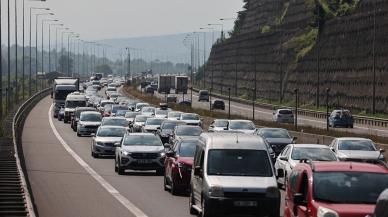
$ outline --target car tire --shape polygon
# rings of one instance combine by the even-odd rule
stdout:
[[[353,130],[354,126],[353,124],[349,126],[351,127],[349,128],[352,128]]]
[[[115,172],[118,172],[118,169],[116,157],[114,162]]]
[[[202,205],[201,209],[202,209],[201,213],[201,217],[209,217],[213,215],[210,213],[211,208],[210,210],[208,207],[206,206],[208,206],[206,200],[204,199],[202,199]]]
[[[164,191],[168,191],[169,190],[167,186],[167,181],[165,175],[164,178]]]
[[[195,205],[193,201],[194,201],[193,194],[191,190],[190,192],[189,202],[189,206],[190,214],[192,215],[196,215],[198,214],[197,210],[193,207]]]
[[[160,176],[163,175],[164,175],[164,169],[162,168],[156,170],[156,175]]]
[[[120,175],[124,175],[125,173],[125,169],[123,168],[122,167],[120,163],[118,163],[118,174]]]
[[[81,137],[81,134],[78,132],[77,131],[77,136],[80,137]]]

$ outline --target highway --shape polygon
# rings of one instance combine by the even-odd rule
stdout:
[[[91,157],[90,149],[91,137],[77,137],[69,125],[51,118],[50,109],[52,102],[52,98],[46,97],[32,110],[27,119],[23,134],[23,147],[28,174],[39,216],[44,217],[92,216],[97,217],[101,216],[152,217],[184,217],[191,216],[188,211],[188,196],[172,196],[169,192],[165,192],[163,188],[163,177],[157,176],[152,172],[129,172],[124,176],[117,175],[114,171],[114,159],[107,158],[101,159],[95,159]]]
[[[388,137],[388,128],[365,125],[355,124],[354,129],[336,128],[333,130],[342,131],[349,132],[357,134],[370,135]],[[249,105],[231,101],[231,115],[239,115],[243,117],[251,119],[253,118],[252,105]],[[298,115],[298,122],[299,126],[307,126],[319,128],[326,129],[326,120],[305,116]],[[271,110],[255,107],[255,119],[258,119],[266,121],[272,121],[273,111]],[[193,91],[193,108],[200,108],[209,110],[209,102],[198,102],[198,93]],[[185,96],[185,100],[186,99],[190,100],[191,96],[190,89]],[[225,113],[229,112],[228,111],[228,101],[224,99],[225,105]],[[165,99],[165,95],[156,93],[155,95],[161,99]],[[182,100],[182,94],[168,94],[177,96],[178,100]],[[212,97],[212,100],[220,99],[216,97]],[[220,109],[216,111],[221,111]]]

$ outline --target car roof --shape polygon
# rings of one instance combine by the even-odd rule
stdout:
[[[229,122],[253,122],[250,120],[229,120]]]
[[[176,140],[179,141],[199,141],[198,136],[184,136],[180,137],[177,137]]]
[[[129,133],[126,135],[131,136],[157,136],[155,134],[151,133]]]
[[[291,144],[291,146],[301,148],[320,148],[329,149],[329,146],[320,144]]]
[[[90,111],[96,111],[96,109],[92,107],[77,107],[76,109],[77,111],[81,110]]]
[[[365,172],[380,173],[384,173],[388,174],[388,168],[380,164],[365,163],[355,162],[340,162],[336,161],[334,162],[314,162],[314,171],[319,172]]]
[[[117,119],[122,120],[126,120],[126,118],[122,117],[104,117],[103,120],[108,120],[106,119],[110,120],[114,119],[113,120]]]
[[[85,111],[80,113],[82,114],[80,115],[87,114],[96,114],[101,115],[101,113],[94,111]]]
[[[263,150],[267,150],[267,147],[263,138],[256,135],[252,135],[237,133],[226,134],[224,133],[202,133],[200,140],[205,141],[207,149],[236,149]]]
[[[164,118],[148,118],[147,121],[150,120],[164,120]]]
[[[115,126],[109,125],[106,125],[98,127],[101,129],[109,128],[113,128],[124,129],[126,130],[128,128],[121,126]]]
[[[337,138],[338,141],[350,140],[354,140],[367,141],[371,141],[371,139],[364,138],[352,137],[340,137],[342,138]]]
[[[198,128],[203,129],[199,126],[187,125],[179,125],[175,127],[178,128]]]

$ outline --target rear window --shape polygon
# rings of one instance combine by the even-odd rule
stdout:
[[[279,114],[288,115],[292,114],[294,113],[290,110],[279,110]]]
[[[179,156],[182,157],[194,157],[194,156],[196,149],[197,145],[197,141],[183,141],[180,146],[179,151]]]
[[[124,144],[126,146],[162,146],[161,140],[157,137],[153,135],[130,135],[125,137]]]
[[[372,141],[366,140],[349,140],[345,141],[340,141],[339,144],[339,150],[346,150],[363,151],[376,151],[376,149]]]
[[[184,126],[176,128],[176,135],[179,136],[199,136],[202,132],[202,128],[198,127],[191,127]]]

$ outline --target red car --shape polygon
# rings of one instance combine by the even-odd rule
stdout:
[[[177,139],[174,144],[170,151],[166,152],[165,167],[164,184],[164,188],[167,192],[168,189],[173,195],[177,195],[181,192],[187,192],[190,185],[191,173],[194,156],[198,142],[198,138],[183,137]]]
[[[317,162],[305,161],[295,166],[288,178],[289,181],[286,190],[286,198],[284,216],[289,217],[361,217],[372,216],[379,196],[388,186],[388,168],[384,163],[374,164],[350,162]]]

